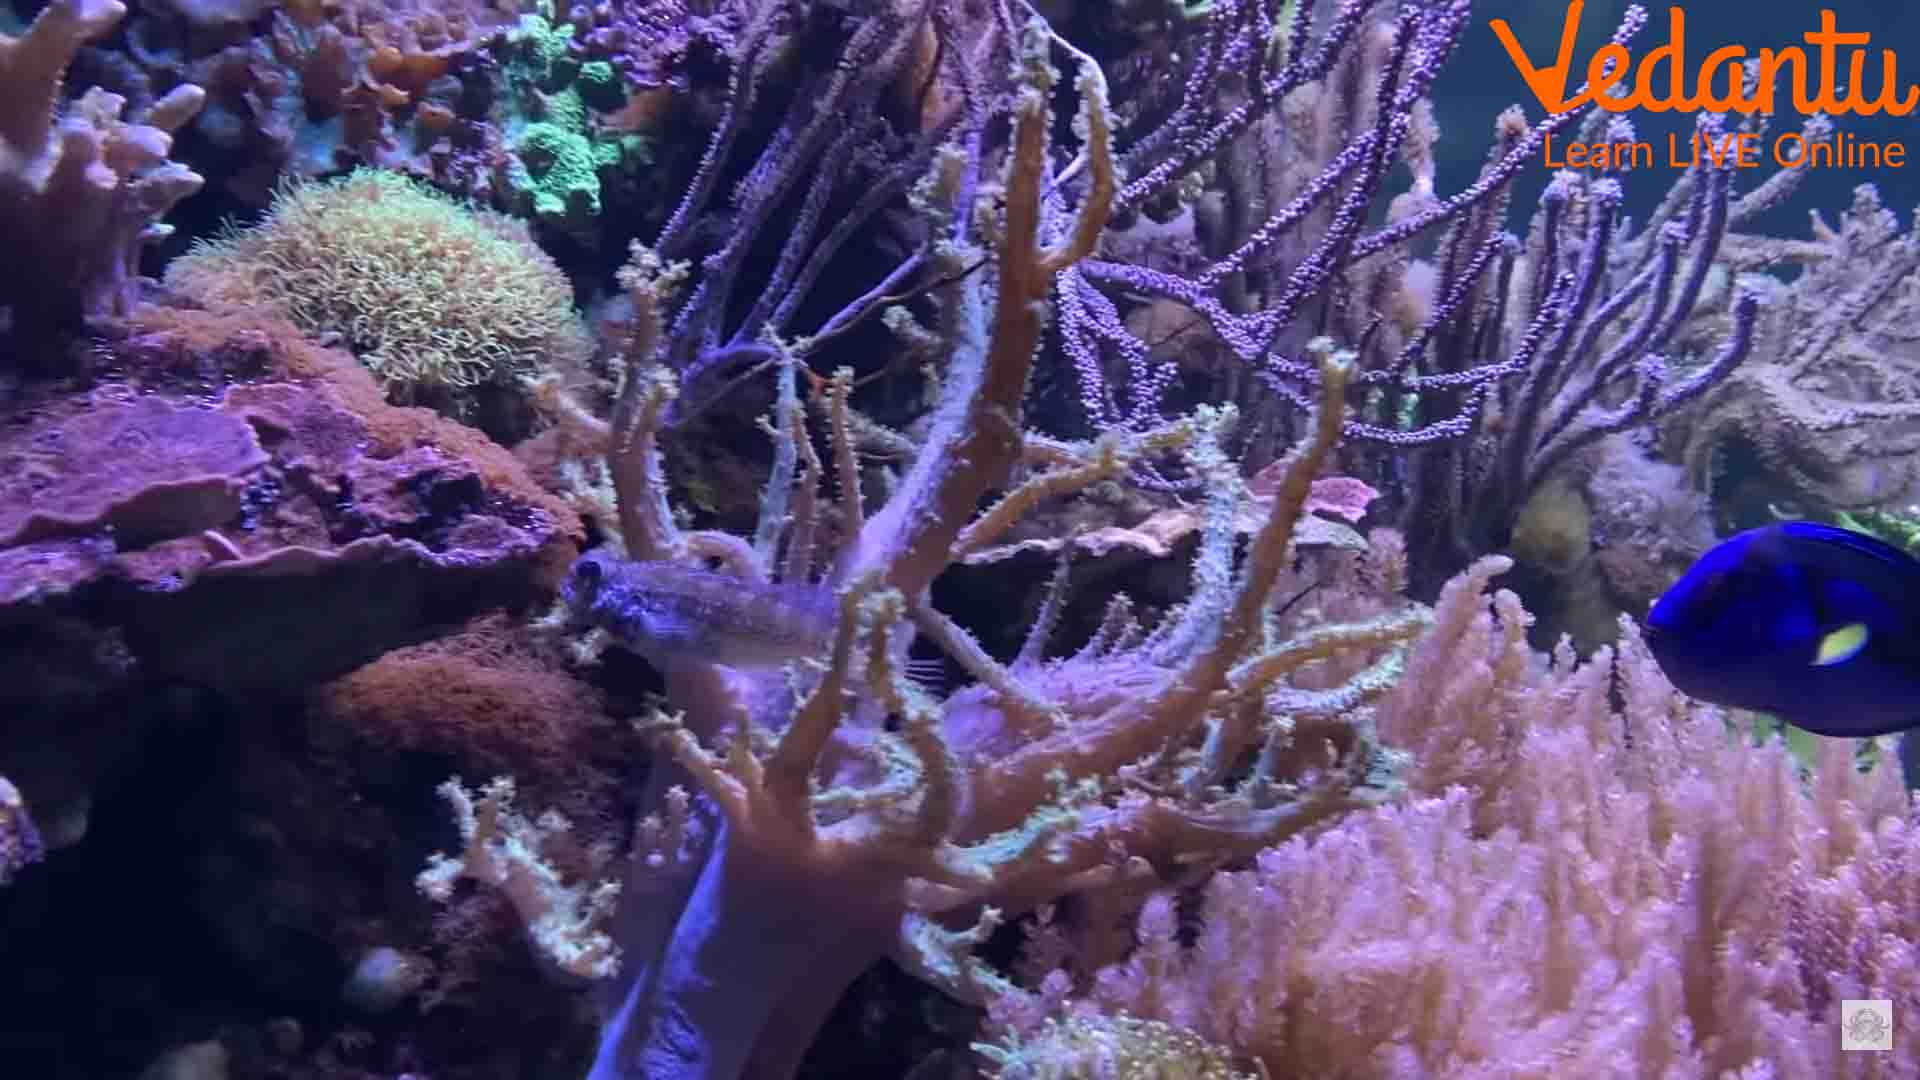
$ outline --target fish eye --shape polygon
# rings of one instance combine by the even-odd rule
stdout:
[[[575,579],[584,584],[595,584],[601,579],[603,571],[598,561],[594,559],[583,558],[576,563],[573,573]]]

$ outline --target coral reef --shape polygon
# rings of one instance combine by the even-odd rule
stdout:
[[[153,680],[177,680],[242,696],[331,676],[375,657],[453,614],[524,602],[577,544],[579,524],[571,511],[532,485],[511,457],[470,430],[420,411],[388,407],[371,380],[350,358],[305,344],[288,324],[154,310],[138,316],[127,337],[100,343],[95,361],[116,374],[87,386],[40,385],[12,399],[0,443],[0,632],[10,644],[3,654],[22,677],[5,691],[18,708],[0,754],[12,779],[33,798],[40,819],[64,845],[83,834],[87,792],[132,745],[121,725],[139,723],[100,702]]]
[[[95,57],[95,76],[105,85],[139,102],[184,82],[206,87],[209,104],[186,132],[221,192],[247,205],[263,205],[280,183],[314,178],[359,165],[397,170],[466,195],[485,198],[506,155],[488,117],[492,96],[488,54],[499,31],[518,17],[511,5],[490,3],[296,2],[269,5],[155,4],[132,19],[124,52]]]
[[[1730,522],[1783,500],[1900,529],[1911,469],[1906,312],[1915,246],[1870,191],[1806,243],[1747,232],[1803,176],[1695,162],[1648,213],[1628,215],[1627,170],[1559,172],[1514,235],[1514,190],[1547,138],[1622,143],[1635,128],[1599,104],[1537,118],[1501,113],[1477,178],[1442,191],[1436,80],[1476,24],[1466,1],[535,0],[155,0],[128,19],[116,0],[55,0],[1,50],[0,234],[17,242],[0,395],[0,923],[0,1034],[0,1062],[32,1076],[685,1080],[801,1076],[1831,1076],[1919,1080],[1920,1042],[1902,1025],[1890,1056],[1838,1053],[1839,1000],[1878,996],[1920,1012],[1920,822],[1886,743],[1822,741],[1682,699],[1660,675],[1632,619]],[[202,172],[216,188],[174,215],[184,227],[275,198],[258,224],[205,238],[146,292],[135,259]],[[1701,118],[1695,136],[1760,135],[1767,119]]]
[[[1088,184],[1084,202],[1054,212],[1043,201],[1051,36],[1036,22],[1021,40],[1004,214],[995,229],[993,288],[955,270],[978,258],[967,218],[949,213],[946,240],[930,252],[946,269],[939,334],[949,367],[924,445],[888,499],[871,510],[843,483],[836,556],[815,553],[820,464],[802,465],[793,359],[782,364],[774,471],[753,538],[682,530],[667,511],[656,448],[674,383],[637,362],[652,356],[662,297],[682,281],[679,271],[640,261],[627,274],[636,313],[631,369],[609,425],[574,417],[606,442],[626,556],[672,563],[712,557],[746,581],[690,610],[659,595],[661,574],[626,573],[597,554],[576,564],[567,589],[572,612],[665,669],[667,706],[643,722],[673,763],[649,779],[655,816],[638,833],[618,912],[594,914],[606,893],[539,868],[554,829],[482,827],[505,812],[497,791],[453,790],[465,851],[435,864],[425,884],[440,896],[457,874],[506,885],[554,961],[570,967],[620,949],[595,1077],[712,1077],[793,1068],[830,1000],[863,968],[885,953],[949,991],[976,997],[985,974],[954,956],[1010,910],[1184,862],[1233,858],[1372,798],[1370,745],[1355,716],[1397,671],[1396,647],[1424,624],[1413,608],[1286,633],[1267,617],[1313,483],[1341,429],[1347,360],[1319,342],[1326,405],[1300,452],[1276,475],[1265,519],[1236,558],[1237,473],[1218,445],[1228,415],[1203,411],[1179,435],[1213,486],[1192,596],[1183,612],[1144,637],[1116,623],[1074,656],[1042,661],[1052,618],[1043,615],[1017,660],[1003,667],[922,595],[943,568],[994,538],[1042,499],[1064,497],[1112,472],[1137,446],[1116,444],[1108,468],[1082,461],[1033,475],[976,515],[982,496],[1006,486],[1021,455],[1020,412],[1052,276],[1089,251],[1115,191],[1098,69],[1083,67],[1077,82]],[[729,653],[664,647],[684,634],[739,634],[798,615],[770,609],[767,578],[822,590],[834,615],[826,664],[795,677]],[[937,697],[903,679],[907,626],[937,642],[971,678]],[[833,461],[844,478],[854,461],[843,384],[831,400]],[[927,206],[971,206],[972,190],[951,166]],[[1334,677],[1294,675],[1332,657],[1354,658]],[[955,935],[937,920],[946,915],[980,920],[976,930]]]
[[[56,861],[29,866],[6,891],[9,914],[79,940],[87,923],[112,973],[107,996],[94,952],[51,958],[39,936],[11,935],[3,949],[22,980],[9,994],[8,1055],[40,1076],[69,1061],[96,1075],[136,1075],[162,1036],[219,1049],[236,1075],[271,1075],[299,1059],[328,1076],[366,1053],[351,1021],[328,1012],[393,998],[407,979],[430,973],[429,993],[463,1008],[426,1022],[409,1005],[380,1015],[382,1052],[449,1063],[518,1051],[508,1046],[463,1050],[456,1018],[512,1015],[531,1040],[565,1049],[571,1009],[512,1006],[460,991],[477,979],[510,986],[536,975],[486,909],[461,907],[439,927],[412,897],[424,837],[408,849],[406,795],[451,769],[495,769],[511,757],[545,798],[593,824],[614,820],[612,770],[595,771],[598,755],[622,751],[592,693],[555,677],[506,676],[521,650],[484,626],[437,647],[449,662],[415,669],[438,678],[434,726],[416,720],[421,703],[387,689],[375,709],[365,698],[380,672],[347,674],[369,660],[393,670],[414,657],[388,653],[495,607],[516,612],[549,592],[582,540],[580,521],[484,436],[422,409],[392,407],[353,357],[315,347],[284,321],[141,307],[110,335],[78,343],[69,378],[9,382],[0,436],[0,586],[0,769],[18,794],[0,814],[0,858],[10,873],[43,848]],[[63,1016],[106,1025],[139,1024],[154,1033],[79,1048],[52,1034],[21,1042],[21,1030],[60,1031]],[[313,1037],[262,1030],[254,998],[299,1011]],[[117,874],[138,881],[148,898],[136,916],[108,914]],[[382,949],[431,960],[376,967],[378,986],[348,980],[360,961]],[[201,1027],[207,986],[250,1003],[213,1027]],[[462,641],[498,668],[488,691],[455,663]],[[544,743],[567,758],[551,780],[524,751]],[[302,723],[300,695],[343,674]],[[494,703],[504,686],[519,690],[525,710]]]
[[[1785,197],[1794,169],[1736,199],[1731,164],[1683,169],[1656,214],[1627,228],[1619,177],[1563,171],[1547,189],[1525,241],[1504,231],[1511,184],[1551,137],[1630,141],[1632,125],[1599,109],[1563,111],[1530,124],[1517,107],[1498,118],[1486,163],[1474,184],[1448,197],[1435,193],[1430,85],[1464,31],[1465,5],[1423,6],[1417,19],[1353,2],[1320,13],[1314,5],[1242,0],[1186,9],[1142,48],[1178,50],[1181,78],[1155,73],[1138,95],[1118,209],[1127,221],[1095,257],[1061,275],[1061,333],[1083,411],[1095,428],[1153,426],[1167,405],[1180,409],[1224,392],[1248,414],[1245,461],[1258,468],[1284,443],[1313,399],[1313,372],[1297,358],[1306,336],[1329,329],[1358,353],[1346,468],[1389,493],[1379,511],[1408,535],[1417,592],[1426,597],[1479,552],[1504,547],[1524,503],[1573,454],[1608,434],[1647,425],[1692,401],[1741,363],[1750,348],[1757,301],[1742,292],[1703,364],[1681,366],[1676,345],[1704,290],[1727,228]],[[1412,173],[1412,187],[1389,198],[1386,179],[1397,164]],[[1629,41],[1645,20],[1637,6],[1623,19],[1614,40]],[[1438,241],[1432,264],[1413,260],[1413,245]],[[1701,131],[1717,135],[1723,122],[1705,117]]]
[[[617,64],[629,50],[583,33],[593,20],[558,21],[548,3],[300,0],[266,5],[153,4],[133,16],[123,48],[95,50],[84,66],[89,79],[143,106],[173,86],[205,86],[208,105],[182,133],[220,196],[246,207],[264,206],[284,184],[324,178],[355,167],[393,171],[487,207],[532,218],[533,224],[557,227],[584,249],[622,246],[636,223],[659,214],[647,176],[658,154],[652,134],[680,103],[657,93],[635,110]],[[602,17],[621,16],[630,5],[602,5]]]
[[[502,96],[506,104],[501,124],[502,138],[514,155],[504,170],[504,203],[530,219],[564,231],[588,249],[597,246],[602,225],[603,188],[652,163],[650,140],[588,121],[593,113],[620,113],[627,95],[614,66],[606,60],[583,60],[572,54],[573,25],[555,26],[539,15],[529,14],[504,38]]]
[[[643,88],[671,87],[681,90],[690,89],[695,68],[733,54],[754,5],[736,0],[639,0],[624,4],[567,3],[561,9],[563,18],[575,28],[578,38],[616,64],[631,86]]]
[[[989,111],[984,89],[995,77],[990,46],[1002,38],[944,3],[884,3],[859,19],[831,4],[784,2],[758,6],[728,60],[727,91],[692,176],[654,239],[636,249],[636,265],[684,263],[688,280],[656,341],[658,361],[676,374],[684,391],[674,407],[673,424],[683,426],[750,374],[764,371],[784,353],[811,364],[851,341],[883,341],[884,312],[934,287],[942,229],[927,224],[948,214],[970,221],[972,206],[930,208],[921,205],[942,172],[971,166],[938,157],[971,138]],[[912,366],[938,350],[888,345],[886,366]],[[881,235],[886,259],[858,258]],[[916,109],[902,109],[903,85]],[[760,130],[777,131],[778,138],[756,138]]]

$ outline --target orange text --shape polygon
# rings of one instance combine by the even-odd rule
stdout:
[[[1802,35],[1815,52],[1813,60],[1798,46],[1758,50],[1759,76],[1751,93],[1744,88],[1742,65],[1748,54],[1742,46],[1724,46],[1706,54],[1688,85],[1685,52],[1685,14],[1679,6],[1669,8],[1669,40],[1641,57],[1636,68],[1626,46],[1613,42],[1598,48],[1586,66],[1586,86],[1569,100],[1566,93],[1584,0],[1569,0],[1555,63],[1543,69],[1530,62],[1505,19],[1493,19],[1490,25],[1542,107],[1555,114],[1592,102],[1613,113],[1637,108],[1655,112],[1707,110],[1771,114],[1775,109],[1775,89],[1779,74],[1788,73],[1794,109],[1802,113],[1907,115],[1920,103],[1920,86],[1908,84],[1899,92],[1898,61],[1892,49],[1881,49],[1879,93],[1871,99],[1864,96],[1868,32],[1838,32],[1833,10],[1821,9],[1819,29]],[[1837,48],[1852,47],[1845,59],[1845,91],[1836,91]],[[1622,93],[1611,93],[1632,72],[1632,90]],[[1809,92],[1809,73],[1818,84]]]

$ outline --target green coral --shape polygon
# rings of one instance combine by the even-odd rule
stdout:
[[[1835,514],[1835,523],[1845,528],[1870,535],[1911,553],[1920,554],[1920,507],[1909,507],[1904,510],[1874,509],[1851,512],[1841,510]]]
[[[513,110],[503,123],[516,158],[507,175],[517,207],[537,220],[590,236],[593,220],[602,213],[604,185],[620,173],[651,162],[650,146],[637,136],[600,133],[592,122],[589,109],[616,110],[624,101],[624,89],[616,68],[603,61],[579,62],[568,50],[575,28],[564,24],[557,26],[542,14],[527,14],[512,35],[507,77]]]
[[[597,216],[602,210],[600,170],[620,165],[623,157],[619,144],[595,143],[582,134],[555,123],[535,123],[523,129],[516,147],[521,167],[510,174],[519,196],[529,202],[532,214],[543,220]]]
[[[557,89],[572,81],[579,63],[571,56],[569,47],[575,30],[571,24],[554,25],[549,14],[526,14],[508,39],[518,50],[521,76],[530,78],[547,90]]]
[[[511,384],[513,377],[583,357],[589,344],[573,306],[567,277],[532,241],[522,222],[466,206],[397,174],[362,169],[341,180],[295,184],[282,189],[264,220],[246,229],[229,226],[213,239],[202,240],[169,267],[165,280],[174,291],[214,309],[271,306],[311,335],[337,334],[398,400],[448,404],[457,416],[470,392],[485,385]]]

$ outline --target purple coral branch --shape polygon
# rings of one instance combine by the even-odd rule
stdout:
[[[1330,278],[1345,264],[1344,254],[1363,223],[1378,184],[1384,174],[1385,146],[1398,144],[1410,121],[1406,114],[1383,111],[1384,132],[1376,128],[1373,139],[1360,139],[1349,149],[1358,149],[1363,162],[1359,177],[1342,202],[1315,250],[1294,268],[1279,299],[1254,319],[1266,339],[1258,361],[1265,364],[1272,356],[1283,331],[1294,323],[1303,304],[1322,290]],[[1403,46],[1395,55],[1403,55]]]
[[[1094,299],[1102,287],[1175,300],[1197,311],[1227,350],[1257,373],[1257,380],[1298,409],[1313,400],[1316,371],[1282,346],[1308,322],[1307,307],[1361,257],[1472,213],[1516,176],[1546,135],[1572,119],[1555,117],[1529,133],[1469,190],[1386,231],[1365,232],[1366,218],[1377,203],[1392,155],[1410,133],[1415,110],[1468,25],[1468,5],[1451,2],[1407,7],[1393,18],[1393,38],[1367,97],[1370,118],[1285,204],[1247,232],[1233,248],[1192,274],[1101,259],[1083,263],[1073,279],[1059,282],[1062,343],[1081,382],[1081,399],[1090,421],[1102,425],[1115,420],[1116,405],[1107,376],[1110,355],[1133,388],[1128,423],[1151,424],[1159,419],[1155,400],[1171,383],[1172,369],[1151,365],[1149,351],[1128,332],[1111,302]],[[1363,0],[1341,3],[1309,52],[1314,4],[1298,5],[1285,65],[1266,73],[1273,16],[1264,5],[1236,1],[1216,5],[1199,40],[1183,94],[1171,117],[1143,138],[1129,156],[1137,176],[1122,190],[1122,204],[1160,196],[1176,180],[1250,130],[1254,119],[1294,88],[1328,76],[1343,55],[1353,52],[1374,5]],[[1222,293],[1299,235],[1329,200],[1336,200],[1329,218],[1258,311],[1235,310]],[[1214,107],[1216,88],[1200,76],[1217,74],[1231,62],[1244,83],[1253,67],[1250,92],[1223,112]],[[1356,423],[1350,434],[1367,439],[1393,432],[1396,445],[1445,432],[1456,438],[1469,428],[1452,419],[1414,434],[1381,425]],[[1472,260],[1476,277],[1448,276],[1451,314],[1483,291],[1477,276],[1492,268],[1493,253]],[[1403,378],[1425,342],[1397,358],[1391,378]],[[1496,363],[1484,375],[1449,381],[1468,386],[1516,369]],[[1362,372],[1355,387],[1379,387],[1381,372]],[[1482,344],[1494,344],[1484,328],[1477,332]]]
[[[1749,355],[1753,341],[1760,304],[1758,295],[1744,290],[1735,302],[1732,329],[1711,362],[1701,367],[1679,384],[1667,390],[1652,408],[1653,416],[1663,415],[1694,399],[1719,382]]]
[[[1245,132],[1257,117],[1297,87],[1324,77],[1343,53],[1376,0],[1344,0],[1311,58],[1303,63],[1298,58],[1314,13],[1311,0],[1299,3],[1291,39],[1290,63],[1279,75],[1255,85],[1247,100],[1208,122],[1215,90],[1235,59],[1263,52],[1271,19],[1260,19],[1261,11],[1239,0],[1218,0],[1209,21],[1209,47],[1191,70],[1181,105],[1168,123],[1144,139],[1127,158],[1127,173],[1134,174],[1147,154],[1171,145],[1171,153],[1121,188],[1117,205],[1126,209],[1158,193]]]
[[[791,324],[846,244],[925,173],[936,150],[963,126],[982,122],[985,106],[972,58],[954,44],[953,18],[944,0],[925,0],[854,21],[834,61],[802,91],[781,97],[793,101],[732,190],[729,206],[716,206],[717,191],[773,62],[771,39],[789,31],[785,21],[810,15],[774,4],[751,21],[730,76],[727,104],[689,188],[653,246],[663,258],[681,257],[694,242],[696,222],[727,217],[723,242],[698,262],[697,280],[673,316],[660,358],[689,386],[715,384],[747,363],[765,359],[768,335],[785,337],[802,362],[911,287],[926,267],[932,236],[852,302],[835,311],[810,335]],[[896,134],[880,104],[912,60],[921,29],[931,23],[938,48],[934,63],[960,90],[960,103],[908,135]],[[677,400],[670,420],[682,421],[734,385],[730,382]],[[778,229],[778,251],[764,280],[742,280],[752,253],[763,250]],[[751,286],[755,299],[742,314],[737,296]]]
[[[1439,224],[1454,219],[1505,189],[1520,170],[1538,158],[1546,139],[1569,126],[1584,114],[1582,110],[1570,110],[1549,116],[1531,128],[1503,156],[1500,162],[1462,192],[1423,212],[1369,234],[1354,244],[1353,257],[1359,258],[1401,245]],[[1634,5],[1629,7],[1611,40],[1620,45],[1632,39],[1645,24],[1647,16],[1644,8]],[[1576,92],[1576,96],[1587,88],[1584,82]]]
[[[1359,379],[1363,383],[1405,380],[1424,356],[1438,331],[1453,324],[1463,315],[1465,307],[1477,292],[1487,269],[1494,258],[1510,258],[1516,243],[1511,234],[1499,233],[1482,243],[1463,273],[1443,275],[1442,281],[1451,280],[1452,285],[1436,304],[1416,335],[1404,347],[1394,362],[1385,368],[1363,373]]]

